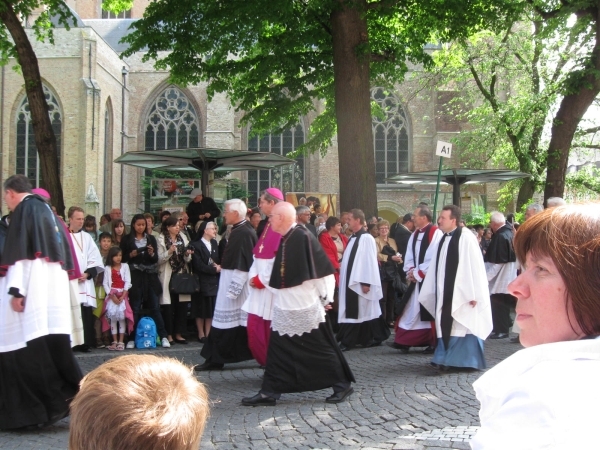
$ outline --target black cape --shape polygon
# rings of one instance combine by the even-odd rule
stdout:
[[[68,240],[58,219],[44,200],[36,195],[29,195],[23,199],[10,215],[10,221],[2,254],[0,258],[0,266],[5,270],[19,261],[43,258],[50,262],[59,262],[64,270],[73,271],[74,264],[70,249]]]
[[[245,220],[233,226],[230,235],[223,253],[221,256],[221,268],[227,270],[239,270],[248,273],[253,262],[253,249],[258,238],[256,232],[249,222]]]
[[[203,196],[202,201],[198,202],[191,201],[188,205],[186,209],[189,219],[190,224],[194,227],[199,220],[199,216],[206,213],[210,213],[210,217],[209,220],[214,221],[221,213],[218,207],[213,199],[209,197]]]
[[[308,280],[323,278],[336,272],[319,242],[311,232],[301,225],[296,225],[283,237],[274,261],[273,270],[270,281],[270,286],[277,289],[288,288],[298,286]]]
[[[517,261],[513,246],[513,230],[508,226],[503,226],[493,234],[485,255],[484,256],[484,261],[496,264],[504,264]]]

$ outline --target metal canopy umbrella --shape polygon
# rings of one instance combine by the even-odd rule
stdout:
[[[441,179],[443,183],[453,186],[453,204],[460,206],[460,186],[467,183],[474,184],[496,182],[504,182],[521,178],[530,178],[530,174],[509,170],[485,169],[459,169],[447,169],[441,171]],[[427,184],[437,184],[438,170],[433,171],[415,172],[395,175],[386,179],[386,181],[404,184],[416,184],[420,183]]]
[[[160,169],[168,171],[182,171],[197,170],[202,172],[201,185],[204,194],[208,185],[209,172],[214,171],[240,171],[262,169],[271,169],[295,163],[293,159],[271,153],[241,150],[210,148],[191,148],[187,149],[178,149],[147,151],[136,151],[128,152],[116,158],[114,162],[146,169]]]

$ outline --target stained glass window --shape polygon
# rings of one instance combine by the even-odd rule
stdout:
[[[43,182],[42,175],[40,168],[40,161],[36,146],[28,100],[26,95],[22,101],[17,114],[16,165],[16,173],[26,175],[29,179],[33,187],[45,187]],[[62,114],[57,100],[54,94],[44,85],[43,90],[49,110],[49,114],[57,144],[59,164],[60,164],[60,157],[62,126]]]
[[[409,169],[409,162],[408,123],[406,114],[398,98],[392,93],[386,91],[382,88],[376,87],[371,90],[371,97],[382,109],[385,114],[383,118],[374,116],[372,121],[375,156],[376,184],[386,184],[385,179],[399,173],[406,173]]]
[[[145,143],[145,150],[157,150],[181,148],[194,148],[199,147],[199,124],[195,109],[183,92],[176,87],[170,86],[157,97],[153,104],[146,120]]]
[[[270,187],[278,187],[284,194],[288,192],[304,192],[305,188],[304,183],[304,156],[296,157],[296,163],[290,166],[269,170],[256,170],[248,171],[247,180],[247,189],[249,193],[249,204],[253,206],[257,204],[260,192]],[[248,151],[268,152],[285,156],[296,149],[303,144],[305,139],[303,125],[299,124],[279,134],[271,134],[263,136],[248,137]]]

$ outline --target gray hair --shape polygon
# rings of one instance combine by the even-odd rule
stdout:
[[[244,219],[246,216],[247,211],[247,207],[245,203],[240,199],[230,199],[225,202],[225,207],[229,206],[229,210],[238,212],[239,216],[240,219]]]
[[[505,224],[506,220],[505,216],[501,212],[495,211],[491,213],[490,220],[491,223],[500,224]]]
[[[554,207],[561,206],[566,204],[565,200],[559,197],[551,197],[549,198],[548,198],[546,203],[548,208]]]
[[[539,204],[537,203],[533,203],[529,205],[528,205],[525,211],[534,210],[536,214],[542,212],[544,208]]]
[[[299,215],[308,212],[310,212],[310,208],[304,205],[300,205],[300,206],[295,207],[296,213],[296,215]]]

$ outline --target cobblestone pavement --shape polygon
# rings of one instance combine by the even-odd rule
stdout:
[[[331,394],[331,390],[283,395],[275,407],[245,407],[240,404],[241,398],[254,395],[260,388],[262,371],[255,361],[226,365],[225,370],[201,373],[198,377],[208,387],[213,405],[201,445],[201,449],[280,449],[287,448],[310,449],[370,448],[385,449],[469,449],[468,439],[475,433],[478,423],[478,404],[471,385],[480,376],[480,372],[439,373],[429,366],[430,356],[413,353],[404,356],[387,345],[375,348],[357,349],[345,353],[357,381],[354,386],[355,392],[348,401],[340,404],[326,404],[323,399]],[[0,432],[0,449],[66,449],[68,440],[68,418],[54,426],[35,432]],[[177,358],[188,364],[197,364],[203,361],[199,354],[200,344],[192,343],[186,346],[176,345],[170,349],[157,349],[154,353]],[[522,347],[505,340],[486,342],[486,358],[490,368]],[[108,359],[134,350],[116,353],[103,350],[96,350],[88,354],[77,354],[83,371],[88,372]]]

